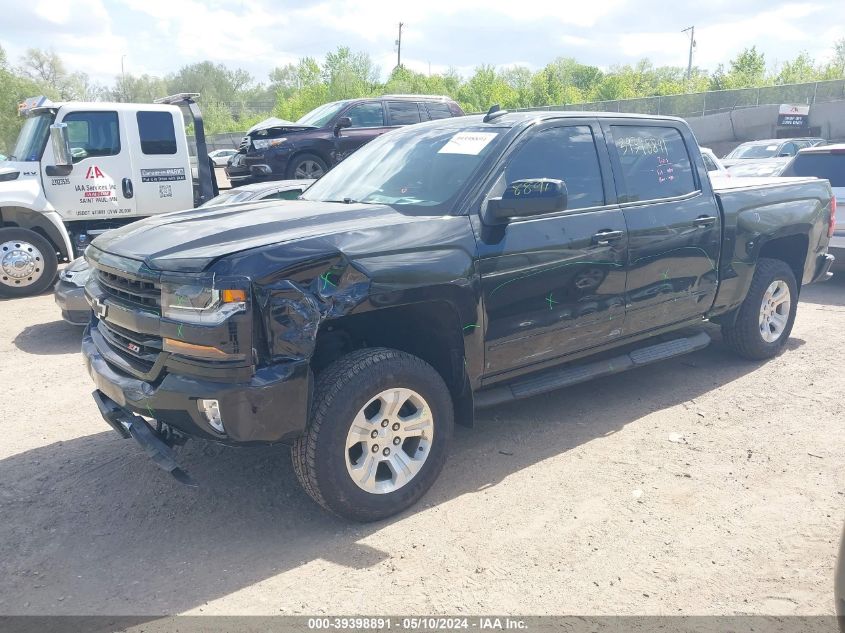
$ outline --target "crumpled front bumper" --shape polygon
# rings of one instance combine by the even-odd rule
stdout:
[[[107,423],[124,438],[132,437],[143,447],[145,451],[157,466],[169,473],[180,482],[189,485],[196,485],[187,473],[178,463],[170,447],[158,433],[141,417],[123,408],[99,391],[94,391],[93,396],[102,416]]]
[[[84,362],[99,394],[129,413],[150,418],[167,425],[190,437],[198,437],[232,445],[265,444],[289,441],[300,435],[306,427],[311,376],[306,362],[282,362],[258,369],[248,382],[227,381],[225,375],[203,378],[167,371],[166,361],[163,376],[152,383],[130,376],[114,368],[106,359],[115,352],[109,349],[100,350],[92,337],[89,325],[83,336],[82,349]],[[198,399],[218,399],[225,432],[221,433],[211,426],[199,409]]]

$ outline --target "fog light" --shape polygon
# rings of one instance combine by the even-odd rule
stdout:
[[[220,409],[218,400],[212,400],[198,399],[198,407],[200,411],[205,417],[209,424],[216,430],[221,433],[225,433]]]

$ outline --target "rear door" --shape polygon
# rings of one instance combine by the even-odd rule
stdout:
[[[73,160],[73,169],[67,177],[56,177],[43,174],[45,195],[61,215],[68,220],[94,220],[134,215],[136,211],[135,197],[127,196],[121,183],[132,176],[132,170],[130,150],[131,138],[123,112],[104,110],[81,111],[61,112],[57,117],[57,123],[66,123]],[[45,148],[42,169],[55,164],[51,142]]]
[[[387,131],[383,104],[377,101],[357,103],[340,115],[351,118],[352,127],[340,129],[336,142],[337,148],[334,161],[339,162],[368,142]]]
[[[515,218],[503,226],[486,226],[475,218],[483,296],[486,314],[485,359],[487,373],[494,374],[534,364],[608,342],[621,335],[624,311],[626,232],[622,211],[614,204],[609,182],[601,176],[611,172],[597,121],[589,119],[568,119],[541,125],[525,133],[493,176],[495,182],[484,199],[501,195],[508,183],[527,178],[551,178],[564,180],[568,190],[567,210],[535,217]]]
[[[388,120],[388,126],[395,127],[419,123],[424,119],[421,116],[419,107],[417,103],[413,101],[396,100],[398,101],[387,101],[386,104]]]
[[[194,203],[192,174],[181,113],[177,110],[152,109],[146,110],[142,109],[127,115],[129,132],[134,137],[132,157],[134,171],[132,181],[139,215],[151,215],[171,211],[192,208]]]
[[[717,289],[717,270],[721,244],[721,219],[700,155],[691,136],[684,137],[682,125],[671,122],[644,122],[628,119],[603,121],[620,204],[628,231],[626,307],[626,330],[630,335],[703,315],[711,305]]]

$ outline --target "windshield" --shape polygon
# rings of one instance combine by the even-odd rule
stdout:
[[[312,185],[301,197],[307,200],[334,202],[358,202],[382,204],[429,213],[449,212],[451,204],[488,154],[504,134],[502,129],[483,127],[462,129],[434,127],[409,126],[384,135],[364,146]]]
[[[324,104],[307,113],[295,122],[302,125],[307,125],[317,127],[321,127],[328,123],[341,108],[345,105],[346,101],[342,101]]]
[[[798,155],[785,175],[807,177],[811,176],[829,180],[832,187],[845,187],[845,153],[838,154],[830,153],[807,153]]]
[[[770,158],[775,156],[779,146],[776,144],[745,144],[738,147],[728,154],[726,158],[743,159]]]
[[[26,161],[39,161],[49,133],[49,127],[54,119],[55,114],[46,112],[41,114],[27,118],[20,133],[16,144],[12,154],[9,156],[9,160]]]

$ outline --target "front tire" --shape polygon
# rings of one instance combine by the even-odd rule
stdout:
[[[762,360],[774,357],[781,352],[790,336],[796,314],[798,299],[797,285],[793,271],[786,263],[780,260],[761,258],[758,263],[749,289],[733,325],[722,325],[723,340],[739,355],[750,360]]]
[[[58,261],[55,248],[41,235],[28,229],[11,227],[0,229],[0,296],[13,297],[21,297],[37,295],[46,290],[52,283],[56,275]]]
[[[328,171],[328,167],[325,161],[315,154],[307,153],[296,155],[287,167],[286,176],[289,179],[319,179]]]
[[[318,376],[308,427],[292,448],[292,461],[298,479],[308,494],[324,508],[344,518],[364,522],[379,520],[398,513],[414,504],[426,493],[442,470],[452,434],[454,413],[449,391],[440,375],[427,363],[407,353],[384,348],[374,348],[355,351],[337,360]]]

